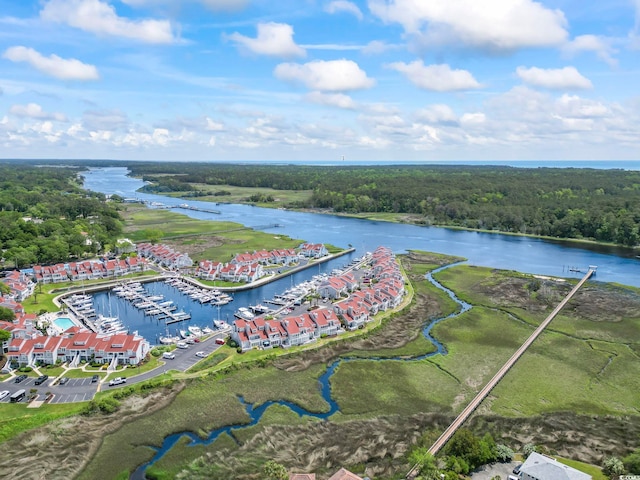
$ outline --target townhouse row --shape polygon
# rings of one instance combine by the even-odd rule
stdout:
[[[71,327],[61,336],[45,336],[39,335],[32,338],[15,337],[10,340],[6,355],[9,361],[21,366],[41,364],[54,364],[59,361],[72,363],[82,361],[106,364],[116,363],[120,365],[138,365],[146,356],[150,349],[150,345],[144,338],[137,335],[122,334],[114,335],[102,335],[94,333],[80,327]]]
[[[263,277],[267,273],[263,267],[279,265],[287,267],[299,262],[300,257],[309,258],[320,258],[329,254],[324,244],[304,244],[298,249],[278,249],[270,251],[264,250],[238,254],[228,263],[224,263],[208,260],[200,261],[194,275],[204,280],[220,280],[224,281],[252,283]]]
[[[57,283],[69,281],[79,281],[110,278],[116,277],[136,272],[142,271],[144,267],[144,260],[136,257],[127,257],[126,259],[116,260],[90,260],[79,262],[62,263],[50,266],[45,266],[37,265],[33,267],[31,277],[38,283]]]
[[[231,336],[244,351],[254,348],[289,347],[312,342],[326,335],[335,335],[343,331],[342,326],[350,330],[355,330],[371,320],[379,312],[395,308],[400,305],[405,294],[404,279],[393,254],[390,249],[381,246],[372,254],[369,269],[369,276],[365,278],[371,286],[362,288],[352,273],[329,277],[320,284],[317,291],[326,298],[337,299],[347,295],[347,298],[333,304],[331,308],[319,308],[300,315],[288,316],[281,319],[266,319],[261,316],[251,320],[237,319]]]

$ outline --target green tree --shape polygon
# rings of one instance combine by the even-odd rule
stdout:
[[[8,321],[10,322],[14,320],[15,318],[15,314],[11,309],[4,307],[0,307],[0,320]]]
[[[638,448],[623,459],[623,463],[625,468],[628,473],[636,475],[640,474],[640,448]]]
[[[11,337],[11,333],[5,330],[0,329],[0,344],[10,339]]]
[[[271,459],[264,464],[263,469],[263,473],[265,480],[288,480],[289,477],[286,469],[283,465],[276,462]]]
[[[615,457],[609,457],[604,460],[602,465],[603,469],[603,473],[611,478],[617,477],[625,472],[625,468],[623,462],[619,458]]]
[[[499,461],[504,463],[509,462],[513,459],[514,455],[514,451],[509,447],[503,444],[498,444],[496,447],[496,459]]]
[[[439,478],[439,474],[434,457],[428,451],[428,447],[417,447],[412,450],[409,455],[408,458],[411,464],[417,465],[420,471],[420,478],[427,480],[436,480]]]

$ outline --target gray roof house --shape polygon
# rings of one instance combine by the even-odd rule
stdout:
[[[591,476],[561,463],[550,457],[534,452],[528,457],[520,469],[519,476],[521,480],[591,480]]]

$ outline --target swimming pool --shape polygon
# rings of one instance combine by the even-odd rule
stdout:
[[[76,325],[74,323],[71,319],[65,317],[61,317],[53,321],[53,322],[56,326],[64,331]]]

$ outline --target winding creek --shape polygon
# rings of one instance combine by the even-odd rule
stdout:
[[[322,396],[329,406],[329,411],[321,413],[311,412],[294,403],[282,400],[268,401],[257,406],[246,402],[243,397],[238,397],[250,419],[248,423],[225,426],[212,430],[206,438],[202,438],[190,431],[175,433],[165,437],[162,446],[158,448],[151,446],[156,452],[151,460],[137,468],[130,476],[130,480],[144,480],[146,469],[161,459],[183,437],[187,437],[192,441],[187,446],[208,445],[215,441],[221,434],[227,434],[235,440],[234,431],[256,425],[270,406],[279,405],[287,407],[300,416],[306,416],[325,420],[340,411],[340,407],[332,396],[331,387],[331,378],[341,363],[355,360],[364,361],[390,361],[388,360],[415,362],[438,354],[446,355],[447,351],[444,345],[431,335],[432,328],[440,322],[457,316],[470,310],[473,306],[458,298],[453,291],[445,287],[434,279],[433,275],[445,269],[460,264],[456,263],[438,268],[427,274],[425,278],[437,288],[443,291],[458,304],[459,308],[454,312],[446,316],[425,321],[425,326],[422,332],[425,337],[436,347],[436,351],[422,355],[409,358],[403,357],[368,357],[364,359],[360,357],[342,357],[332,362],[324,373],[319,378],[319,387]]]
[[[124,167],[92,169],[84,174],[84,188],[108,194],[117,194],[126,198],[137,198],[148,203],[157,202],[171,206],[181,213],[197,219],[232,221],[276,235],[286,235],[306,241],[331,244],[342,247],[353,246],[357,251],[339,260],[340,264],[384,244],[398,254],[413,249],[430,251],[467,258],[469,264],[520,271],[525,273],[576,278],[583,275],[570,269],[586,269],[588,265],[598,265],[598,280],[640,287],[640,260],[637,250],[591,244],[545,240],[536,238],[382,222],[327,215],[270,209],[241,205],[226,204],[216,205],[217,214],[177,208],[185,200],[136,192],[145,184],[141,180],[127,176],[128,170]],[[185,435],[191,440],[190,445],[211,444],[224,432],[234,438],[233,431],[255,425],[270,405],[284,405],[299,415],[326,419],[340,410],[331,393],[331,379],[340,363],[356,360],[365,361],[399,360],[415,362],[437,354],[446,355],[447,349],[431,335],[431,329],[439,322],[467,311],[472,306],[457,298],[455,294],[434,280],[430,272],[426,277],[431,283],[448,294],[460,307],[455,313],[435,320],[425,319],[424,335],[436,348],[435,352],[411,358],[369,358],[343,357],[333,362],[319,379],[320,393],[330,407],[326,413],[313,413],[287,401],[270,401],[258,406],[246,402],[240,398],[250,419],[249,423],[222,427],[214,430],[204,439],[191,432],[181,432],[166,437],[151,460],[137,469],[130,478],[140,480],[145,478],[145,470],[159,460]],[[289,287],[289,283],[299,283],[322,271],[311,269],[274,283],[245,292],[239,292],[229,308],[235,309],[262,301]],[[229,315],[229,311],[207,309],[202,314],[203,322],[210,322],[212,317]],[[189,205],[211,209],[211,203],[189,199]],[[142,325],[140,333],[152,340],[158,330],[150,330],[151,338]],[[334,260],[321,267],[328,271],[339,266]],[[101,303],[112,309],[112,304],[107,298],[103,303],[99,297],[96,302],[99,309]],[[157,289],[169,288],[159,283]]]

